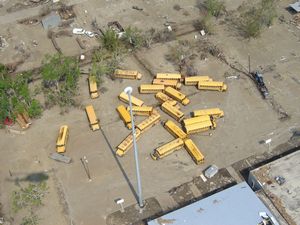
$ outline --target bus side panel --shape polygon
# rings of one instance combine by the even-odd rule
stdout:
[[[116,153],[118,156],[122,156],[130,149],[133,145],[133,137],[131,132],[117,147],[117,149]],[[135,132],[136,132],[135,135],[137,141],[140,138],[141,134],[140,130],[136,129]]]
[[[178,138],[185,139],[187,136],[187,134],[179,127],[173,122],[170,120],[168,120],[164,125],[164,126],[167,130],[172,135],[176,138]]]
[[[204,162],[204,157],[200,150],[199,150],[195,144],[191,139],[186,139],[188,140],[185,140],[184,144],[187,151],[190,155],[194,161],[197,165]]]

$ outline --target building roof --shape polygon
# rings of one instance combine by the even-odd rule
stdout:
[[[299,224],[300,218],[300,172],[300,151],[295,152],[269,163],[256,169],[251,172],[252,176],[259,182],[261,187],[277,209],[289,224]],[[275,181],[275,177],[279,176],[286,181],[281,185]]]
[[[300,2],[298,1],[294,3],[289,5],[292,9],[294,9],[298,14],[300,11]]]
[[[163,216],[148,222],[148,225],[161,225],[165,224],[176,225],[240,225],[256,225],[262,221],[259,212],[266,212],[270,217],[274,217],[270,211],[260,200],[245,181],[232,187],[217,193],[204,199],[198,201],[182,208],[174,211]]]

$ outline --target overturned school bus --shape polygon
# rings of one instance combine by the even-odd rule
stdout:
[[[185,77],[184,80],[184,84],[187,86],[192,86],[196,85],[201,81],[212,81],[212,79],[208,76],[191,76],[189,77]]]
[[[140,80],[142,76],[143,75],[138,72],[139,71],[131,70],[124,70],[116,69],[114,73],[114,77],[116,78],[131,79],[136,79]]]
[[[198,89],[201,90],[208,90],[219,91],[223,92],[221,91],[225,91],[227,90],[227,86],[224,82],[212,81],[199,81],[198,85]]]
[[[216,123],[214,121],[208,120],[209,121],[205,121],[188,125],[184,126],[184,129],[187,134],[191,134],[201,132],[203,132],[211,129],[215,129],[216,127]]]
[[[161,103],[168,102],[170,105],[175,106],[177,103],[178,102],[162,92],[158,92],[157,94],[156,92],[155,98]]]
[[[99,130],[100,129],[99,120],[96,115],[94,109],[92,105],[89,105],[85,108],[87,116],[89,121],[90,127],[92,130],[93,131]]]
[[[133,146],[133,137],[131,132],[117,147],[116,154],[119,156],[124,156],[127,151]],[[135,130],[135,135],[137,141],[139,139],[141,135],[141,131],[138,129]]]
[[[89,85],[89,92],[92,99],[98,98],[99,97],[97,85],[96,78],[97,77],[93,76],[90,75],[88,79]]]
[[[190,155],[193,160],[197,165],[204,162],[204,157],[200,150],[199,149],[191,139],[188,139],[184,141],[184,144],[187,151]]]
[[[184,105],[185,105],[189,104],[190,100],[186,97],[187,96],[177,90],[171,87],[166,87],[164,91],[165,94],[174,99],[180,102]]]
[[[116,108],[118,109],[116,109],[120,117],[124,123],[127,128],[130,129],[132,128],[130,113],[126,110],[125,106],[121,105]]]
[[[153,107],[149,106],[132,106],[132,111],[134,115],[145,116],[150,116],[153,112]],[[127,107],[127,111],[130,111],[130,107]]]
[[[69,129],[67,125],[64,125],[60,127],[59,133],[56,144],[56,151],[59,153],[64,153],[66,150],[66,146],[69,134]]]
[[[181,74],[171,73],[157,73],[156,78],[159,79],[166,79],[173,80],[177,80],[181,81],[182,77],[182,75]]]
[[[184,126],[190,125],[193,124],[205,121],[210,121],[211,119],[209,115],[203,115],[205,116],[201,116],[189,118],[183,120],[182,122]]]
[[[154,109],[152,115],[147,118],[137,125],[135,126],[142,132],[143,132],[150,128],[159,122],[160,118],[160,114],[155,110]]]
[[[155,160],[160,159],[170,154],[175,151],[181,149],[184,144],[183,140],[179,138],[178,138],[174,140],[165,144],[164,145],[157,148],[150,154],[152,158],[153,159]]]
[[[187,134],[179,127],[172,121],[171,120],[167,120],[164,124],[165,129],[172,135],[176,138],[180,138],[184,140],[186,137],[187,139]]]
[[[152,83],[158,85],[164,85],[165,87],[169,86],[174,88],[179,89],[181,88],[181,83],[177,80],[164,79],[160,79],[156,78],[157,79],[154,79]]]
[[[164,102],[161,106],[162,111],[163,111],[176,120],[180,122],[184,117],[184,113],[180,111],[180,110],[175,107],[171,105],[167,102]]]
[[[164,85],[154,84],[142,84],[141,86],[140,84],[139,91],[142,94],[150,94],[160,92],[164,90]]]
[[[30,118],[29,117],[27,113],[28,112],[22,112],[24,113],[20,113],[16,115],[16,120],[18,124],[19,124],[22,129],[27,129],[31,124]]]
[[[214,118],[219,118],[224,116],[224,112],[218,108],[210,108],[208,109],[196,110],[192,112],[192,115],[195,117],[208,115],[213,117]]]
[[[131,100],[133,105],[140,106],[141,106],[145,103],[143,101],[131,95]],[[120,100],[128,104],[129,103],[129,99],[128,95],[124,92],[123,92],[118,96]]]

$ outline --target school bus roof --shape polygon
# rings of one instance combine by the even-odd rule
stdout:
[[[63,145],[66,143],[64,143],[65,141],[68,129],[68,126],[66,125],[64,125],[60,127],[59,134],[57,141],[57,146]]]
[[[88,105],[87,107],[86,105],[86,112],[88,116],[90,124],[94,124],[98,123],[98,122],[94,109],[92,105]]]
[[[89,76],[89,82],[90,92],[96,92],[97,90],[97,85],[96,78],[93,76]]]
[[[138,73],[138,71],[134,70],[124,70],[116,69],[114,73],[115,74],[120,74],[124,75],[122,74],[127,75],[137,75]]]
[[[199,81],[199,85],[202,86],[220,86],[220,87],[224,85],[224,82],[214,81]]]

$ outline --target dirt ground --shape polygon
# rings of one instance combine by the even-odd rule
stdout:
[[[138,85],[151,82],[153,77],[144,67],[150,68],[152,74],[159,72],[174,72],[178,69],[164,58],[170,46],[176,45],[176,40],[165,44],[157,43],[149,49],[143,49],[137,53],[138,60],[131,55],[125,58],[121,68],[138,70],[144,75],[140,81],[103,79],[101,86],[103,92],[97,100],[90,100],[85,74],[80,80],[80,93],[78,97],[81,107],[70,109],[69,113],[60,116],[60,109],[55,107],[44,112],[42,118],[33,121],[33,125],[22,134],[15,134],[0,130],[0,147],[2,154],[0,161],[0,200],[2,211],[6,218],[14,217],[10,205],[10,195],[18,186],[26,186],[29,174],[42,173],[48,175],[47,183],[49,187],[43,206],[37,211],[42,220],[41,224],[71,224],[82,225],[107,224],[107,218],[120,209],[113,200],[124,197],[124,207],[136,204],[135,193],[136,182],[133,151],[129,151],[124,157],[120,158],[114,154],[115,148],[130,132],[120,120],[115,108],[121,103],[117,97],[124,88],[129,85],[134,88],[133,95],[140,98],[148,105],[156,105],[157,101],[152,94],[138,94]],[[182,108],[186,116],[195,109],[218,107],[225,111],[225,117],[218,120],[217,129],[211,132],[212,136],[207,133],[192,135],[192,139],[205,155],[205,162],[200,165],[195,165],[188,153],[182,149],[159,161],[153,161],[149,154],[157,147],[174,139],[160,123],[145,132],[138,141],[144,199],[155,198],[163,210],[169,210],[180,205],[182,199],[171,190],[198,177],[207,166],[214,164],[221,168],[227,168],[237,162],[257,154],[262,154],[289,140],[292,130],[299,127],[300,111],[300,77],[299,73],[300,41],[300,29],[294,25],[276,20],[274,25],[266,29],[258,39],[245,40],[236,35],[233,29],[226,23],[217,22],[215,35],[202,37],[196,32],[180,36],[182,40],[198,41],[202,39],[208,39],[220,47],[230,62],[237,62],[244,67],[248,67],[248,54],[250,54],[252,70],[258,69],[264,71],[264,78],[272,96],[291,118],[283,121],[278,120],[280,116],[268,102],[263,100],[254,83],[247,77],[233,70],[214,57],[208,56],[206,60],[196,59],[195,66],[200,74],[210,75],[213,79],[225,81],[229,87],[225,93],[200,91],[191,86],[182,86],[182,92],[188,95],[192,103]],[[182,24],[188,24],[201,16],[194,0],[180,1],[155,0],[151,1],[82,0],[66,2],[74,5],[74,10],[77,16],[72,26],[91,29],[90,23],[95,17],[102,28],[110,21],[117,20],[125,27],[130,25],[145,30],[151,28],[164,29],[164,22],[175,22],[176,26]],[[56,52],[41,25],[23,25],[12,19],[6,8],[12,7],[12,1],[2,0],[0,10],[1,31],[0,35],[6,39],[8,46],[0,51],[1,63],[11,63],[18,59],[26,59],[25,63],[18,67],[19,71],[39,67],[44,55]],[[66,155],[72,157],[72,163],[67,165],[50,160],[47,155],[55,151],[55,143],[59,127],[66,123],[70,128],[70,135]],[[58,43],[64,54],[75,56],[83,53],[73,37],[58,38]],[[101,131],[91,132],[83,107],[92,103],[101,122]],[[202,186],[201,178],[189,188],[188,200],[207,192]],[[284,9],[291,1],[280,1],[277,9],[279,15],[284,15],[285,21],[289,21],[293,16]],[[89,183],[80,160],[83,156],[87,156],[92,179]],[[230,1],[225,1],[227,10],[235,10],[241,4],[241,0]],[[87,51],[99,45],[97,40],[83,37],[88,45]],[[35,7],[17,11],[21,15],[29,17],[28,12]],[[162,121],[171,118],[158,108]],[[239,75],[239,79],[226,79],[224,74]],[[273,140],[269,146],[259,142],[270,138]],[[173,9],[174,4],[179,4],[183,8],[178,11]],[[136,5],[145,10],[139,11],[131,8]],[[12,224],[18,224],[20,218],[16,217]],[[32,40],[37,40],[38,45],[34,46]],[[23,46],[24,51],[20,50],[19,45]],[[144,118],[138,117],[136,123]],[[198,39],[194,40],[196,34]]]

